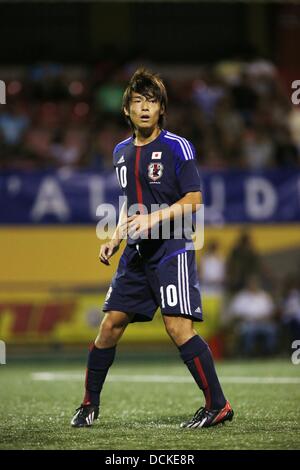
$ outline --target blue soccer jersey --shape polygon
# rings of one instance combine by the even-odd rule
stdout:
[[[185,237],[176,238],[171,236],[170,239],[128,240],[105,300],[103,311],[117,310],[134,315],[132,322],[152,320],[155,311],[159,306],[163,315],[176,315],[185,316],[197,321],[202,321],[202,311],[200,290],[196,267],[195,251],[187,249]],[[158,137],[148,144],[141,146],[134,146],[133,136],[121,142],[115,147],[113,158],[120,186],[127,197],[128,208],[136,204],[142,214],[144,205],[148,213],[153,212],[152,205],[159,205],[166,204],[170,206],[183,197],[187,192],[200,191],[200,178],[195,159],[195,150],[191,143],[185,139],[162,129]]]
[[[115,147],[113,155],[113,160],[116,170],[119,183],[121,187],[128,199],[128,207],[134,204],[144,205],[150,214],[151,210],[151,205],[164,203],[170,206],[183,197],[186,193],[194,191],[200,191],[200,178],[195,158],[195,150],[193,146],[190,142],[183,138],[164,130],[162,130],[158,137],[148,144],[141,146],[134,146],[133,136],[121,142]]]

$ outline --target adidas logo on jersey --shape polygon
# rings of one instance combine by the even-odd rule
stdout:
[[[125,161],[124,155],[123,154],[117,162],[117,164],[124,163]]]
[[[193,312],[197,313],[201,313],[201,311],[200,307],[196,307],[198,308]]]

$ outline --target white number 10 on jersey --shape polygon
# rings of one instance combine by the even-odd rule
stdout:
[[[120,167],[116,167],[116,171],[118,180],[121,187],[121,188],[125,189],[127,186],[127,167],[124,165],[119,168]]]

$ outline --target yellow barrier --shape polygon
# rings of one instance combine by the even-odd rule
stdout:
[[[96,236],[95,228],[88,226],[56,227],[34,227],[1,227],[0,232],[1,267],[0,272],[0,339],[10,343],[82,343],[91,341],[95,336],[102,313],[101,308],[106,290],[116,269],[118,261],[123,249],[111,260],[111,266],[107,267],[99,262],[98,255],[101,242]],[[205,231],[205,243],[213,239],[219,242],[221,255],[226,256],[242,229],[247,229],[257,250],[264,255],[286,249],[300,246],[299,225],[269,225],[267,226],[228,226],[220,228],[207,227]],[[157,313],[154,320],[149,323],[131,325],[124,337],[124,342],[167,340],[163,326],[161,316]],[[217,331],[220,306],[218,298],[207,298],[203,297],[203,308],[206,322],[196,325],[203,336],[210,338]],[[201,249],[197,254],[198,260],[201,256]],[[87,294],[88,289],[96,294]]]
[[[104,293],[98,295],[84,294],[79,295],[70,293],[58,294],[20,292],[14,295],[0,293],[0,338],[8,344],[57,344],[61,343],[68,344],[88,343],[95,339],[103,313],[101,309],[105,297]],[[168,341],[159,309],[152,322],[136,323],[129,326],[122,340],[124,342],[143,342]],[[218,299],[214,298],[204,299],[204,309],[206,313],[206,321],[196,326],[204,337],[208,338],[214,335],[218,328]]]
[[[111,260],[111,266],[107,267],[99,263],[98,256],[101,241],[96,238],[95,227],[85,226],[59,227],[55,226],[49,227],[35,227],[0,227],[0,242],[1,257],[0,286],[22,284],[48,287],[51,284],[62,286],[78,284],[82,286],[99,285],[107,285],[115,271],[122,248]],[[243,226],[248,230],[258,251],[262,253],[268,253],[282,249],[300,246],[299,225]],[[212,239],[219,241],[221,254],[226,255],[238,236],[242,226],[226,226],[221,228],[209,227],[205,228],[205,244]],[[202,249],[196,253],[199,258]]]

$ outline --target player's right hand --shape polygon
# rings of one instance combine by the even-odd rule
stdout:
[[[120,245],[115,243],[111,241],[101,245],[100,249],[99,258],[102,263],[106,265],[110,265],[109,260],[109,258],[115,254],[118,250]]]

